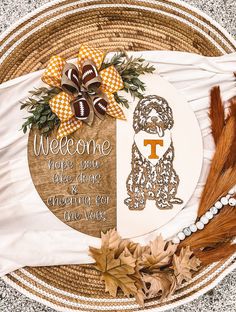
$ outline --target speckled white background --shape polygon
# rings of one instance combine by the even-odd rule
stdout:
[[[186,305],[169,311],[170,312],[236,312],[236,270],[228,276],[215,288],[200,298]],[[212,17],[224,27],[236,38],[236,0],[186,0],[184,1],[200,9]],[[55,312],[55,311],[29,299],[15,290],[8,286],[0,279],[0,312]],[[4,31],[10,25],[21,17],[32,11],[48,1],[49,0],[0,0],[0,33]]]

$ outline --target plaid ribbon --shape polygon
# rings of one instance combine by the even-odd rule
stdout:
[[[43,82],[53,87],[58,87],[63,90],[50,100],[49,104],[53,112],[57,115],[60,120],[60,124],[56,138],[60,139],[76,131],[81,127],[84,121],[92,125],[94,113],[100,118],[106,113],[115,118],[126,120],[125,116],[122,110],[114,98],[114,93],[124,88],[122,79],[113,65],[101,70],[100,69],[105,56],[103,52],[98,49],[90,47],[86,45],[81,45],[78,56],[78,67],[67,62],[59,56],[52,56],[42,78]]]

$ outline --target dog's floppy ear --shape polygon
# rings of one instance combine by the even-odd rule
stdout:
[[[168,127],[166,128],[170,129],[172,128],[174,124],[173,113],[171,107],[167,104],[168,105],[167,108],[168,124]]]
[[[139,108],[139,104],[138,104],[135,109],[133,117],[133,128],[136,134],[137,133],[140,131],[140,115],[139,110],[138,106]]]
[[[174,123],[172,108],[169,105],[166,99],[162,97],[158,97],[161,99],[163,111],[162,113],[163,115],[163,120],[165,124],[165,129],[169,129],[169,130],[173,127]]]
[[[143,106],[143,99],[140,99],[134,111],[133,118],[133,128],[136,134],[137,133],[141,130],[142,125],[141,124],[141,110]]]

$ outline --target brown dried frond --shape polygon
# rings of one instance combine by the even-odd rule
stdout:
[[[209,116],[211,120],[211,124],[212,134],[216,145],[217,145],[225,124],[225,120],[224,107],[222,100],[219,86],[218,86],[211,88],[210,97],[210,109]]]

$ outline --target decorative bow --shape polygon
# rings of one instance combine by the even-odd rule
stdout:
[[[48,65],[44,72],[42,79],[45,83],[53,87],[58,87],[62,89],[62,92],[52,98],[49,102],[51,110],[57,115],[60,120],[60,125],[58,130],[57,137],[59,139],[76,131],[82,126],[82,121],[90,125],[92,124],[94,117],[94,112],[99,118],[103,119],[106,113],[113,117],[120,119],[125,119],[124,113],[116,101],[113,94],[124,87],[122,79],[120,75],[113,65],[101,70],[100,70],[105,54],[98,49],[90,47],[86,45],[81,45],[78,56],[78,67],[71,63],[67,63],[64,59],[59,56],[53,56],[50,60]]]

